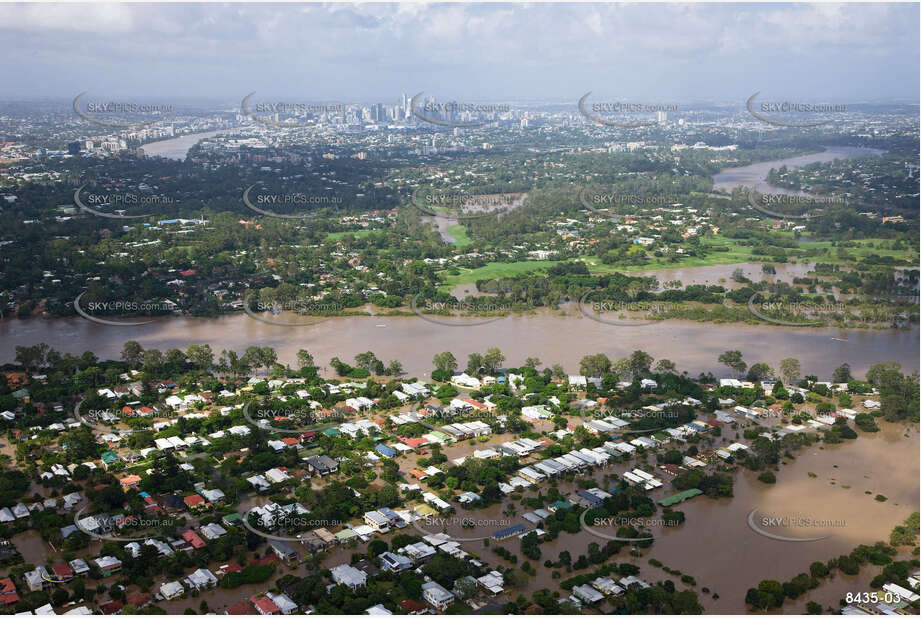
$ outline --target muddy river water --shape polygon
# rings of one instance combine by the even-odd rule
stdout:
[[[792,356],[799,359],[805,372],[828,377],[833,369],[846,361],[859,376],[877,361],[896,360],[908,371],[918,369],[919,330],[855,330],[668,321],[641,326],[618,326],[597,322],[582,315],[576,303],[561,311],[542,310],[528,315],[514,315],[484,324],[454,327],[433,323],[414,316],[384,317],[366,315],[328,319],[316,324],[294,327],[267,324],[242,314],[211,318],[172,317],[144,326],[123,327],[98,324],[79,318],[48,320],[7,320],[0,322],[0,337],[4,341],[1,362],[13,361],[16,346],[45,342],[60,351],[79,354],[89,349],[101,358],[119,358],[124,341],[134,339],[146,348],[186,348],[190,343],[210,344],[217,354],[223,349],[245,350],[250,345],[275,347],[280,362],[295,366],[297,349],[306,348],[325,369],[333,356],[349,362],[356,354],[370,350],[385,362],[398,358],[408,374],[423,377],[432,370],[432,355],[450,349],[463,365],[468,354],[496,346],[508,357],[505,366],[520,366],[528,356],[537,356],[548,365],[561,362],[568,371],[575,372],[583,355],[602,352],[615,359],[641,348],[658,359],[667,358],[689,372],[713,371],[717,375],[726,373],[716,358],[729,348],[742,350],[747,363],[762,361],[777,367],[781,359]]]

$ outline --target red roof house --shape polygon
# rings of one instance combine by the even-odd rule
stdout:
[[[191,530],[188,530],[182,533],[181,537],[191,545],[195,549],[199,549],[205,547],[205,543],[195,531]]]
[[[254,596],[249,599],[251,601],[260,615],[273,615],[278,613],[281,611],[278,607],[271,599],[266,596],[258,597]]]
[[[203,497],[197,494],[192,494],[194,495],[187,496],[183,499],[188,508],[196,508],[205,505],[205,501]]]
[[[15,585],[10,577],[0,579],[0,605],[11,605],[17,603],[20,599],[16,589]]]
[[[62,561],[51,566],[56,580],[63,581],[68,581],[74,577],[74,572],[67,562]]]

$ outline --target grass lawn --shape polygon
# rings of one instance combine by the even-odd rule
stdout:
[[[612,265],[604,264],[598,258],[591,256],[577,258],[587,264],[590,272],[594,274],[659,270],[765,261],[763,255],[753,259],[750,247],[741,246],[738,241],[717,235],[701,240],[705,245],[727,247],[728,251],[714,252],[703,258],[697,257],[685,257],[676,262],[670,262],[664,258],[654,258],[643,265],[635,266]],[[476,269],[461,269],[459,275],[447,275],[445,284],[438,286],[442,289],[452,289],[458,285],[474,283],[477,279],[493,279],[503,277],[511,277],[542,269],[556,263],[552,261],[523,261],[510,263],[493,262]],[[917,252],[911,249],[899,251],[872,247],[882,241],[878,239],[856,240],[860,247],[845,247],[846,251],[852,256],[861,257],[871,254],[905,259],[917,263]],[[825,254],[796,259],[834,263],[852,263],[854,259],[848,260],[837,257],[837,247],[832,247],[830,240],[799,244],[801,250],[823,250]],[[460,239],[456,229],[463,226],[454,226],[448,230],[454,237]],[[469,241],[464,233],[464,238]]]
[[[462,247],[472,244],[472,241],[467,234],[466,228],[462,225],[455,225],[447,227],[447,233],[451,235],[456,241],[455,246]]]
[[[752,261],[751,249],[740,245],[733,239],[716,236],[705,239],[701,242],[708,246],[728,247],[728,251],[715,252],[703,257],[685,257],[676,262],[670,262],[665,258],[654,258],[642,265],[630,266],[604,264],[598,257],[585,257],[579,258],[587,264],[592,274],[605,274],[615,272],[629,272],[717,265],[741,263]]]
[[[551,261],[521,261],[517,262],[492,262],[482,267],[475,269],[460,268],[460,274],[446,276],[446,283],[439,287],[443,289],[450,289],[458,285],[474,283],[479,279],[493,279],[503,277],[512,277],[544,268],[556,263]]]
[[[363,238],[375,233],[385,231],[383,230],[363,229],[363,230],[329,233],[325,239],[337,241],[347,235],[351,235],[357,238]]]
[[[885,241],[878,239],[862,239],[853,241],[859,246],[855,247],[840,247],[851,256],[861,258],[874,254],[883,257],[890,257],[907,261],[912,264],[918,265],[918,247],[901,250],[895,250],[873,246],[882,243],[889,245],[889,241]],[[826,252],[823,258],[818,256],[811,258],[817,261],[832,263],[852,264],[852,259],[838,257],[839,246],[832,246],[831,241],[815,241],[817,242],[801,243],[800,248],[806,250],[822,250]]]

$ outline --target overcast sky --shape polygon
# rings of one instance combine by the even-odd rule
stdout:
[[[0,38],[3,44],[0,98],[70,97],[87,90],[94,96],[193,98],[237,101],[254,90],[262,100],[396,101],[401,93],[425,92],[441,99],[508,101],[528,99],[574,100],[591,90],[599,97],[627,97],[644,101],[738,100],[760,90],[766,99],[781,97],[840,102],[919,98],[919,5],[915,4],[723,4],[719,5],[481,4],[312,4],[143,5],[139,4],[0,4]]]

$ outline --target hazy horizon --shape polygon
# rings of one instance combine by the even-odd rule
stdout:
[[[590,90],[594,97],[656,101],[732,103],[761,90],[763,97],[853,103],[918,103],[919,86],[919,4],[549,4],[468,4],[215,5],[211,4],[0,4],[0,31],[5,42],[3,100],[69,99],[86,90],[93,97],[143,97],[234,105],[252,91],[262,100],[281,98],[321,101],[386,102],[421,91],[438,99],[571,103]]]

